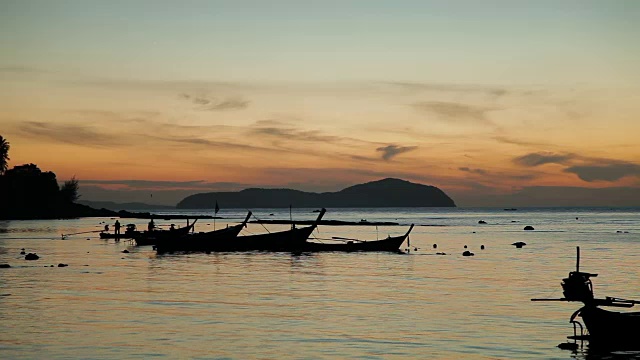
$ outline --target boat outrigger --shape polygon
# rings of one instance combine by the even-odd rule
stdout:
[[[640,349],[640,312],[618,312],[601,309],[600,306],[629,308],[640,303],[640,301],[609,297],[602,299],[595,298],[591,278],[598,275],[580,271],[580,248],[577,246],[577,258],[576,271],[572,271],[561,283],[564,297],[559,299],[530,299],[534,301],[556,301],[583,302],[584,306],[573,313],[569,320],[574,328],[574,335],[567,338],[581,341],[588,340],[590,348],[623,349],[631,349],[636,350]],[[577,315],[581,317],[588,332],[586,334],[581,323],[577,319]]]

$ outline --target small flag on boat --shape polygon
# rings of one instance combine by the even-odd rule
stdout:
[[[221,209],[219,208],[217,200],[216,199],[215,209],[214,211],[216,215],[219,211]]]

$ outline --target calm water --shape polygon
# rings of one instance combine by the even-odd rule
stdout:
[[[640,357],[637,353],[591,354],[585,349],[574,353],[555,347],[573,333],[568,318],[580,305],[573,303],[532,303],[530,297],[561,297],[560,282],[575,266],[575,246],[582,247],[582,270],[600,274],[594,279],[596,295],[640,299],[640,209],[521,209],[512,212],[501,209],[329,209],[325,219],[398,221],[404,226],[366,226],[322,227],[313,235],[321,240],[335,236],[373,239],[404,233],[410,223],[418,224],[410,236],[411,245],[420,248],[408,255],[377,253],[329,253],[295,256],[285,253],[230,253],[157,256],[151,247],[135,247],[127,242],[103,241],[94,233],[73,235],[62,241],[60,235],[101,229],[103,220],[112,224],[115,219],[93,218],[59,221],[0,221],[0,263],[9,263],[13,268],[0,270],[0,358],[214,358],[252,359],[313,358],[387,359],[392,358],[553,359],[617,358]],[[216,228],[240,220],[245,212],[222,209]],[[255,210],[259,218],[289,219],[288,209]],[[314,219],[311,209],[294,210],[293,219]],[[19,254],[21,247],[42,257],[37,261],[26,261]],[[197,231],[213,229],[213,220],[198,220]],[[245,233],[260,233],[266,230],[252,223]],[[509,245],[517,240],[528,243],[522,250]],[[464,244],[477,256],[462,257]],[[446,256],[435,255],[434,242]],[[287,227],[267,225],[271,232]],[[536,231],[522,231],[525,225],[533,225]],[[64,262],[69,267],[44,267]],[[133,221],[144,228],[146,221]]]

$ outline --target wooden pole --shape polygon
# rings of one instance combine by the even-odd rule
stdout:
[[[581,247],[577,246],[577,255],[576,268],[576,272],[579,272],[580,258],[580,248]]]

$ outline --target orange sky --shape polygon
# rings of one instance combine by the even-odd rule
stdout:
[[[188,182],[203,181],[193,191],[234,189],[249,186],[274,186],[323,191],[392,176],[437,186],[452,194],[507,193],[531,186],[640,187],[640,86],[640,74],[632,59],[640,59],[640,48],[631,35],[625,7],[599,9],[604,5],[590,2],[566,19],[559,18],[553,7],[532,9],[528,15],[515,8],[502,11],[548,25],[533,31],[493,13],[477,13],[475,32],[465,29],[466,38],[436,19],[426,24],[428,12],[413,16],[411,6],[444,12],[464,30],[471,15],[433,2],[407,4],[407,9],[388,15],[388,9],[352,6],[334,14],[329,4],[314,15],[292,3],[277,2],[311,23],[286,23],[288,30],[267,26],[260,32],[250,24],[271,21],[249,8],[234,9],[231,2],[217,12],[249,16],[222,22],[208,34],[223,42],[198,48],[198,44],[211,43],[207,35],[207,13],[193,22],[202,21],[202,31],[187,34],[182,26],[192,15],[160,11],[144,25],[133,21],[143,10],[114,7],[106,16],[79,2],[34,10],[12,2],[0,30],[14,31],[15,37],[0,36],[0,44],[9,51],[0,55],[0,134],[11,142],[10,166],[31,162],[56,173],[61,181],[75,176],[92,184],[83,188],[107,187],[105,180],[113,181],[149,180],[131,190],[191,188]],[[124,20],[133,37],[149,40],[134,44],[117,25]],[[358,14],[366,10],[381,17],[349,19],[342,11]],[[224,26],[246,25],[241,32],[224,32]],[[372,25],[371,34],[355,30],[359,26]],[[72,18],[73,12],[82,10],[86,20]],[[181,41],[169,41],[171,30]],[[123,20],[118,13],[133,14]]]

